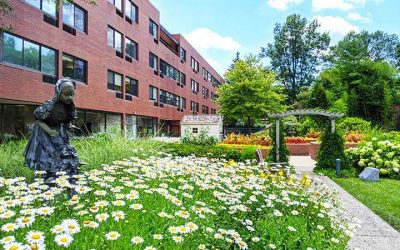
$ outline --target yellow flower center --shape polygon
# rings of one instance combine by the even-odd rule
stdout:
[[[41,238],[41,235],[39,234],[33,234],[32,237],[32,239],[37,240]]]
[[[15,245],[13,246],[12,246],[8,249],[11,250],[16,250],[20,249],[19,246]]]
[[[61,238],[60,241],[64,243],[68,242],[68,239],[64,237],[65,238]]]
[[[21,222],[26,223],[30,221],[30,219],[26,217],[21,220],[23,221]]]
[[[75,229],[75,225],[69,225],[68,228],[71,229]]]

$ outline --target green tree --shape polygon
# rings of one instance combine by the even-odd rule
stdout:
[[[388,34],[382,31],[377,31],[370,33],[367,31],[362,31],[361,33],[349,32],[336,46],[332,47],[333,55],[332,61],[336,63],[345,61],[348,62],[363,60],[381,61],[385,61],[393,65],[400,65],[400,59],[398,55],[400,46],[400,42],[399,37],[395,34]]]
[[[276,71],[281,82],[285,89],[290,104],[295,103],[301,86],[310,86],[314,79],[314,75],[318,70],[318,65],[324,60],[323,53],[329,46],[330,38],[328,34],[318,32],[319,23],[315,20],[308,22],[306,18],[302,18],[299,14],[292,14],[287,17],[284,24],[276,23],[274,30],[274,43],[269,43],[266,47],[262,48],[261,56],[270,58],[272,69]]]
[[[346,158],[344,152],[344,141],[343,136],[336,132],[332,134],[330,126],[326,131],[322,134],[320,148],[317,157],[317,161],[315,170],[326,169],[335,169],[336,159],[340,159],[342,166],[347,166]]]
[[[224,84],[217,90],[218,100],[220,107],[220,112],[224,117],[225,122],[230,123],[239,123],[244,124],[249,128],[262,119],[267,117],[268,113],[282,110],[281,102],[284,99],[279,86],[274,85],[276,75],[266,68],[261,64],[259,59],[253,56],[247,56],[244,60],[240,59],[235,63],[233,69],[225,74],[226,81],[230,84]]]
[[[308,101],[308,108],[315,109],[317,109],[328,110],[330,106],[329,101],[326,94],[324,89],[321,83],[317,82],[313,87]],[[328,124],[328,120],[326,117],[318,116],[313,116],[312,118],[319,128],[321,129],[325,128]]]
[[[236,56],[235,57],[232,61],[231,65],[229,66],[228,71],[232,71],[236,62],[239,60],[240,60],[240,52],[236,52]]]

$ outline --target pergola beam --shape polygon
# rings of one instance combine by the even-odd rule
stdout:
[[[330,111],[316,110],[303,109],[299,110],[294,110],[278,113],[269,114],[268,117],[271,118],[281,118],[292,115],[317,115],[326,116],[332,119],[332,118],[343,117],[344,115],[343,113],[329,112]]]

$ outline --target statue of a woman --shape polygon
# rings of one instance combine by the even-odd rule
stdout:
[[[71,146],[66,126],[70,126],[72,121],[77,118],[76,109],[73,100],[75,93],[75,82],[69,78],[61,78],[56,84],[54,97],[35,109],[34,113],[36,120],[31,137],[24,152],[25,160],[25,165],[31,169],[36,171],[47,171],[44,179],[47,184],[51,185],[52,181],[57,178],[56,173],[63,170],[70,177],[70,182],[73,180],[72,176],[78,174],[78,169],[79,161],[75,149]]]

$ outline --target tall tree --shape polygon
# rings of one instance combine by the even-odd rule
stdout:
[[[218,98],[218,102],[220,106],[220,112],[224,117],[225,121],[229,123],[241,123],[247,125],[249,128],[261,119],[266,118],[268,113],[278,111],[282,109],[281,101],[284,99],[280,92],[280,87],[274,85],[276,75],[266,68],[260,63],[260,59],[253,56],[249,56],[244,59],[239,59],[234,65],[233,69],[225,74],[225,78],[229,84],[224,84],[217,90]]]
[[[299,14],[293,14],[287,17],[284,24],[276,23],[274,30],[274,43],[269,43],[266,47],[262,48],[261,56],[270,58],[272,69],[276,71],[281,82],[284,86],[290,102],[292,105],[297,100],[297,96],[302,86],[310,86],[314,78],[315,73],[317,73],[319,64],[324,60],[324,51],[329,47],[330,38],[328,34],[318,32],[319,23],[315,20],[308,22],[306,18],[302,18]]]
[[[367,30],[360,33],[350,32],[335,46],[332,48],[333,56],[333,63],[351,62],[357,60],[385,61],[390,63],[395,66],[400,64],[399,52],[400,46],[400,38],[395,34],[388,34],[382,31],[376,31],[370,34]]]
[[[228,71],[232,71],[236,62],[239,60],[240,60],[240,52],[236,52],[236,56],[235,57],[232,61],[231,65],[229,66]]]

